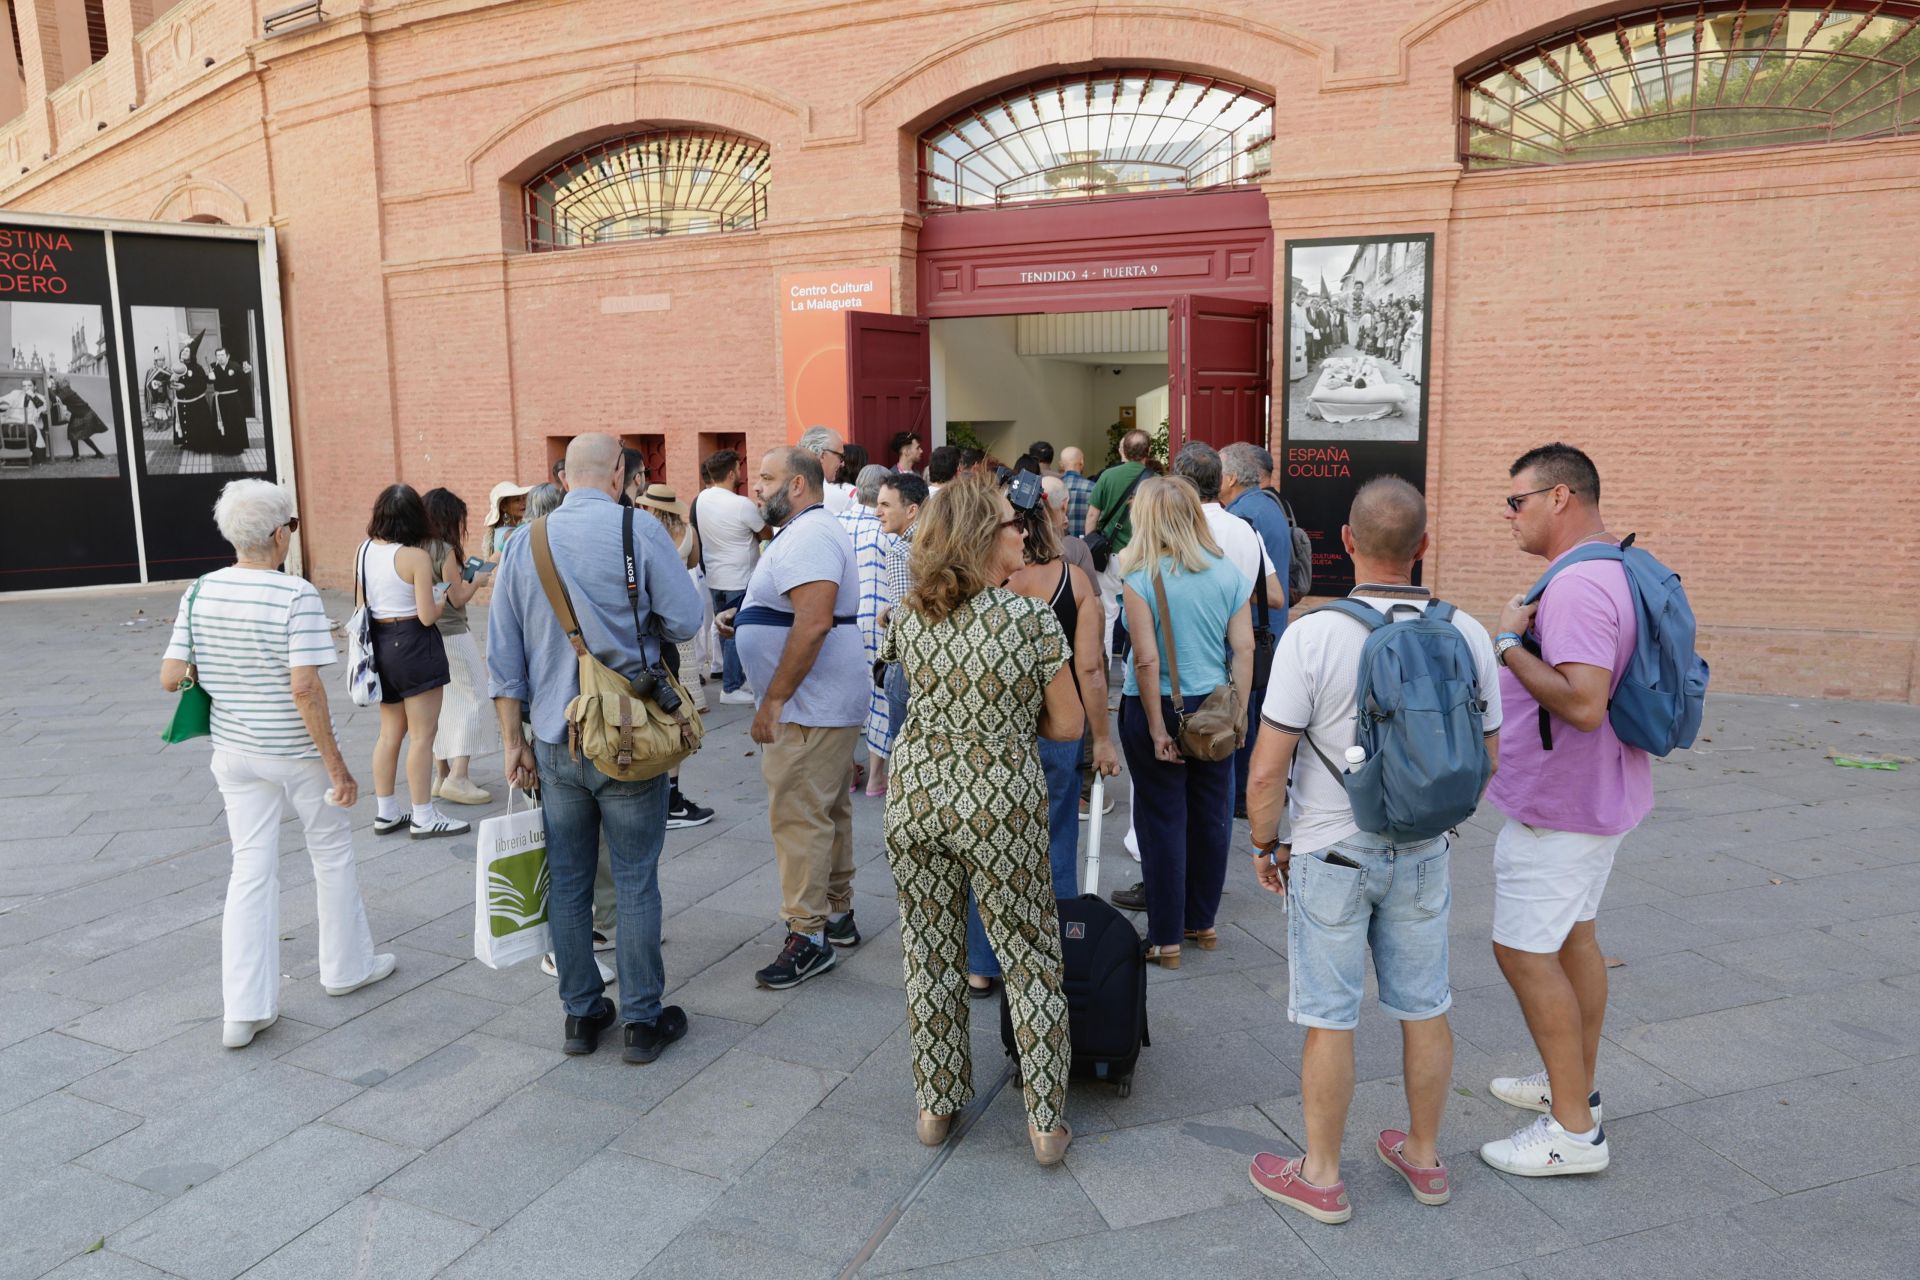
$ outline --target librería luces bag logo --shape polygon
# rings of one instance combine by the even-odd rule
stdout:
[[[546,922],[550,879],[544,847],[536,847],[517,854],[496,858],[489,865],[489,926],[493,937],[506,936]]]

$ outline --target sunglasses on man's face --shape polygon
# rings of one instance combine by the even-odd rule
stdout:
[[[283,526],[290,534],[298,532],[300,522],[298,516],[292,516]]]
[[[1517,514],[1523,506],[1525,499],[1538,494],[1549,492],[1561,486],[1556,484],[1518,494],[1509,495],[1505,499],[1506,504],[1512,512]]]

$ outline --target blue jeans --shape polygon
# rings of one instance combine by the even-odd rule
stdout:
[[[733,692],[743,687],[746,679],[743,666],[739,657],[735,637],[731,635],[722,635],[721,642],[723,675],[722,680],[723,692]],[[725,610],[738,607],[744,599],[745,590],[724,590],[709,588],[713,611],[717,615]]]
[[[662,905],[657,876],[667,814],[669,779],[665,776],[625,783],[605,776],[587,758],[571,759],[568,747],[534,740],[545,826],[550,880],[549,921],[562,1007],[571,1016],[588,1016],[599,1010],[606,987],[599,975],[592,944],[593,890],[602,831],[607,838],[617,901],[617,965],[622,1023],[653,1022],[660,1015],[664,978],[661,938]]]
[[[1234,767],[1232,757],[1216,762],[1188,760],[1172,765],[1155,757],[1150,730],[1139,695],[1123,696],[1119,720],[1120,742],[1132,780],[1134,830],[1139,844],[1148,919],[1148,941],[1155,945],[1182,946],[1185,931],[1213,928],[1224,886],[1231,841]],[[1163,722],[1171,733],[1175,720],[1172,698],[1162,697]],[[1185,711],[1192,712],[1204,701],[1204,693],[1185,697]]]
[[[1049,860],[1055,898],[1078,897],[1078,882],[1080,741],[1058,742],[1042,737],[1038,739],[1038,750],[1048,789]],[[999,977],[1001,973],[970,891],[968,897],[968,952],[970,973],[983,977]]]
[[[888,702],[889,714],[887,733],[887,745],[889,753],[904,723],[909,696],[909,688],[901,663],[892,663],[887,666],[884,676],[884,691]]]
[[[1288,878],[1291,907],[1288,920],[1289,1020],[1308,1026],[1347,1031],[1357,1025],[1366,976],[1367,954],[1371,951],[1382,1011],[1400,1021],[1423,1021],[1443,1014],[1452,1006],[1448,967],[1448,916],[1450,904],[1449,842],[1446,836],[1396,847],[1375,834],[1360,832],[1327,849],[1291,858]],[[1358,870],[1325,860],[1336,851],[1358,865]]]
[[[1236,810],[1245,809],[1250,759],[1261,727],[1260,716],[1267,692],[1267,686],[1264,678],[1253,688],[1248,705],[1247,725],[1244,745],[1235,752],[1233,759],[1235,772],[1234,793]]]

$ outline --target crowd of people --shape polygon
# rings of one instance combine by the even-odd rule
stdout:
[[[1169,970],[1215,949],[1238,818],[1251,845],[1245,883],[1289,898],[1287,1016],[1308,1028],[1301,1067],[1306,1152],[1254,1158],[1250,1178],[1272,1200],[1328,1223],[1353,1213],[1339,1170],[1369,954],[1382,1011],[1402,1024],[1407,1122],[1377,1135],[1376,1152],[1426,1205],[1451,1196],[1437,1138],[1452,1080],[1449,833],[1380,828],[1355,799],[1370,714],[1356,684],[1379,626],[1410,616],[1450,630],[1472,726],[1476,789],[1508,819],[1496,845],[1492,945],[1540,1051],[1541,1071],[1489,1083],[1493,1095],[1540,1118],[1480,1148],[1491,1166],[1528,1177],[1594,1172],[1609,1162],[1595,1071],[1608,983],[1593,925],[1616,850],[1652,805],[1649,757],[1614,734],[1607,702],[1636,646],[1635,613],[1618,560],[1581,560],[1503,610],[1496,634],[1413,583],[1429,543],[1426,500],[1407,480],[1381,476],[1360,488],[1341,536],[1358,581],[1349,599],[1289,621],[1292,531],[1265,449],[1188,443],[1162,468],[1142,431],[1121,440],[1118,463],[1089,479],[1079,452],[1036,441],[1013,465],[944,445],[894,438],[887,468],[828,428],[814,428],[750,464],[751,499],[736,492],[745,459],[724,449],[702,462],[703,488],[687,503],[609,435],[575,437],[549,483],[491,493],[481,556],[467,557],[466,505],[450,492],[391,486],[379,496],[356,564],[357,593],[372,613],[384,701],[373,765],[377,831],[435,838],[467,829],[434,803],[484,804],[470,761],[500,748],[508,784],[541,794],[551,886],[547,909],[567,1054],[590,1054],[617,1023],[627,1062],[650,1063],[688,1031],[684,1010],[666,1003],[658,865],[667,829],[711,819],[670,774],[624,782],[599,769],[569,732],[580,657],[541,575],[557,571],[582,645],[638,691],[664,666],[692,691],[717,672],[722,704],[750,705],[786,937],[754,982],[777,991],[823,976],[864,939],[855,917],[854,794],[884,797],[882,831],[900,922],[919,1138],[937,1146],[973,1096],[969,1004],[1002,991],[1019,1053],[1032,1150],[1042,1165],[1065,1158],[1071,1033],[1057,901],[1079,895],[1078,827],[1088,775],[1129,773],[1139,880],[1110,899],[1143,917],[1145,960]],[[317,593],[278,569],[297,523],[284,490],[252,479],[227,485],[214,517],[239,558],[185,595],[161,674],[170,689],[192,672],[213,698],[213,770],[226,801],[235,859],[224,924],[226,1044],[246,1045],[277,1013],[277,816],[290,801],[305,827],[319,903],[321,983],[336,995],[388,976],[395,958],[374,953],[355,880],[347,814],[358,789],[335,740],[320,672],[336,655]],[[1552,443],[1513,463],[1505,513],[1519,550],[1550,562],[1607,534],[1597,469],[1579,449]],[[463,610],[490,583],[484,666]],[[1124,666],[1116,716],[1107,686],[1116,654]]]
[[[1296,345],[1290,365],[1289,379],[1300,379],[1329,356],[1347,348],[1377,358],[1394,366],[1415,383],[1423,377],[1424,316],[1419,298],[1403,296],[1376,298],[1319,296],[1300,288],[1293,299],[1292,322]]]

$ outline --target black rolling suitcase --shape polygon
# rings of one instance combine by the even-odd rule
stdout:
[[[1133,1074],[1141,1048],[1150,1044],[1146,1010],[1147,979],[1144,944],[1130,921],[1098,894],[1104,778],[1096,774],[1091,800],[1086,894],[1059,902],[1066,992],[1069,1002],[1073,1073],[1114,1083],[1121,1098],[1130,1095]],[[1008,1002],[1003,988],[1000,1006],[1001,1039],[1008,1055],[1018,1060]]]

